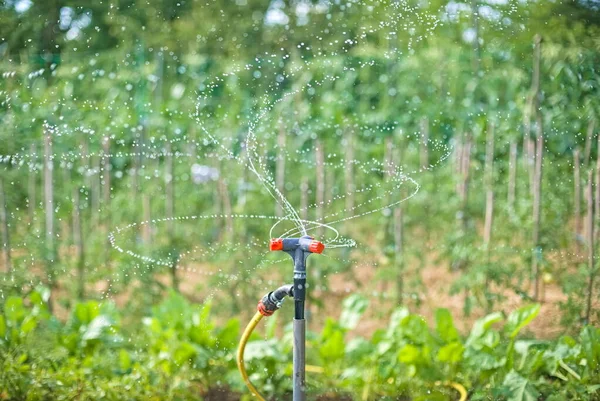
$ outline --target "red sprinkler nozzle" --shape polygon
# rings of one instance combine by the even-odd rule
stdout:
[[[315,240],[314,240],[310,243],[309,247],[309,251],[313,253],[316,253],[321,254],[325,248],[325,245],[319,241]]]
[[[270,250],[273,251],[278,251],[283,250],[283,239],[279,238],[275,238],[277,239],[271,239],[270,244]]]

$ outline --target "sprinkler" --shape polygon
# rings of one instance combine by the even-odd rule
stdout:
[[[252,394],[260,401],[266,401],[250,381],[245,368],[243,358],[246,345],[250,336],[262,318],[273,315],[275,311],[279,309],[287,296],[293,297],[295,302],[293,328],[293,401],[306,401],[305,376],[306,365],[305,360],[305,343],[306,327],[304,313],[306,294],[306,260],[311,253],[322,253],[325,248],[324,244],[309,236],[304,236],[299,238],[279,238],[270,240],[270,250],[287,252],[292,258],[294,263],[294,284],[282,286],[264,296],[258,303],[257,311],[243,333],[239,345],[237,353],[237,365],[245,383]],[[454,388],[460,395],[460,401],[467,401],[467,392],[462,384],[450,381],[441,382],[435,382],[435,386],[445,386]]]
[[[284,251],[292,257],[294,264],[293,285],[283,286],[265,295],[258,304],[256,313],[244,332],[238,349],[237,360],[239,370],[248,388],[260,401],[265,401],[249,380],[243,362],[245,346],[252,332],[263,316],[271,316],[281,305],[286,296],[294,297],[293,344],[293,401],[305,401],[306,397],[305,386],[305,346],[306,324],[304,313],[306,296],[306,260],[311,253],[322,253],[325,248],[324,244],[309,236],[304,236],[299,238],[279,238],[270,240],[270,251]]]

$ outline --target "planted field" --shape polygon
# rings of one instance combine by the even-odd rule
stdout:
[[[597,40],[600,12],[594,2],[438,1],[221,1],[115,0],[80,4],[67,1],[12,0],[0,6],[0,400],[357,400],[484,400],[517,401],[600,400],[600,329],[598,261],[600,217],[600,108]]]

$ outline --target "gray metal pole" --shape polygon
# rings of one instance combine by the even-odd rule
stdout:
[[[306,319],[294,319],[293,324],[294,343],[293,346],[293,401],[306,401],[305,382],[305,343],[306,323]]]

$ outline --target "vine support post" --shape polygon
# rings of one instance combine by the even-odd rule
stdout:
[[[586,228],[586,232],[588,252],[588,268],[589,270],[588,285],[586,296],[585,322],[589,324],[592,307],[593,290],[595,277],[594,236],[594,210],[593,187],[593,172],[591,169],[588,173],[588,179],[586,193],[587,203]]]
[[[579,238],[581,234],[582,223],[581,218],[581,186],[580,153],[579,148],[575,148],[573,153],[574,175],[574,225],[576,248],[578,255],[580,251],[580,245]]]
[[[2,232],[2,241],[3,259],[6,271],[9,275],[12,271],[11,256],[10,241],[9,220],[9,216],[7,206],[7,202],[4,183],[4,179],[0,175],[0,228]]]
[[[509,173],[508,198],[507,200],[509,213],[513,214],[515,210],[516,188],[517,162],[517,155],[518,151],[516,142],[511,142],[510,146],[509,157]]]
[[[45,123],[43,132],[44,144],[44,194],[45,216],[45,248],[46,254],[45,256],[47,281],[51,289],[51,297],[48,301],[49,310],[52,311],[53,307],[52,302],[52,293],[56,285],[55,278],[54,265],[56,261],[55,234],[54,219],[54,194],[53,171],[53,165],[51,129]]]
[[[77,296],[80,301],[85,298],[85,254],[82,223],[81,214],[80,189],[76,186],[72,189],[73,209],[73,238],[76,249],[77,269]]]
[[[325,156],[322,142],[317,139],[315,152],[316,162],[316,222],[322,222],[324,217],[325,199]],[[323,234],[323,228],[320,227],[316,229],[318,237],[321,238]]]

